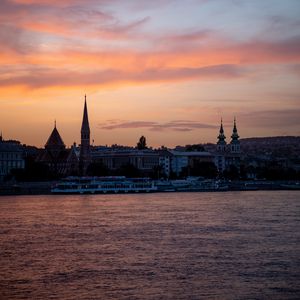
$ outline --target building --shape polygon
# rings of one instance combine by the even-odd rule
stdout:
[[[226,143],[226,137],[224,132],[222,118],[216,148],[214,155],[214,162],[219,172],[219,173],[223,173],[226,169],[227,170],[233,166],[239,170],[240,168],[241,153],[239,137],[236,124],[236,118],[234,118],[233,131],[231,137],[230,145]]]
[[[0,140],[0,181],[3,181],[4,178],[11,173],[11,170],[16,169],[24,169],[25,167],[24,152],[22,147],[20,143],[19,142],[11,141],[4,141],[1,133]]]
[[[92,153],[92,158],[93,162],[100,162],[104,164],[107,168],[114,171],[119,169],[122,167],[130,164],[145,174],[150,174],[155,167],[159,166],[159,156],[158,152],[150,149],[139,150],[137,149],[118,149],[111,148],[103,150],[99,149],[97,152],[96,148]]]
[[[58,131],[56,125],[56,121],[54,127],[46,143],[44,149],[37,155],[36,162],[42,163],[47,165],[52,173],[61,176],[65,176],[78,173],[78,158],[75,150],[75,146],[70,147],[72,148],[67,149]]]
[[[193,168],[197,163],[206,162],[213,162],[213,156],[210,152],[200,151],[190,151],[192,152],[184,151],[180,151],[170,150],[171,156],[170,158],[171,160],[170,164],[171,168],[171,172],[175,173],[178,177],[184,168]]]
[[[66,147],[59,133],[55,122],[54,128],[49,137],[45,145],[45,147],[36,158],[36,162],[39,162],[48,165],[51,172],[59,176],[78,175],[78,174],[85,175],[88,167],[91,161],[90,148],[90,129],[89,124],[87,107],[86,96],[85,97],[83,116],[81,130],[81,140],[80,151],[78,152],[75,144],[70,148],[66,148]]]
[[[167,149],[160,149],[159,151],[158,149],[159,159],[159,165],[163,174],[168,178],[170,177],[172,170],[171,161],[172,163],[172,153]]]
[[[52,173],[59,176],[78,175],[86,175],[87,169],[91,161],[90,146],[90,129],[89,125],[87,105],[86,96],[85,97],[83,116],[81,130],[81,143],[79,153],[77,150],[75,142],[71,148],[66,148],[62,138],[58,130],[55,122],[54,128],[49,137],[47,141],[43,150],[37,155],[36,161],[47,165]]]

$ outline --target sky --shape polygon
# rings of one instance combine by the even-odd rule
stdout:
[[[85,93],[87,97],[92,141],[97,145],[109,145],[114,144],[135,145],[141,135],[146,136],[148,145],[153,147],[215,142],[222,117],[228,143],[232,132],[233,120],[236,116],[239,135],[244,138],[249,137],[289,135],[300,135],[300,0],[74,0],[0,0],[0,128],[4,139],[16,139],[28,145],[44,146],[56,120],[58,129],[66,145],[70,146],[74,142],[80,143],[80,131]]]

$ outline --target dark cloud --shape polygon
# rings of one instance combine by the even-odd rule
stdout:
[[[248,124],[255,127],[264,128],[278,128],[293,127],[300,126],[300,109],[283,109],[279,110],[273,110],[257,111],[253,111],[242,114],[240,114],[239,118],[242,119],[244,124]]]
[[[214,129],[218,127],[218,126],[207,124],[197,122],[188,120],[175,120],[163,123],[152,121],[121,121],[117,122],[114,120],[109,120],[104,123],[99,124],[100,129],[110,130],[121,129],[126,129],[145,128],[152,131],[161,131],[165,130],[180,131],[191,131],[197,129]]]
[[[185,68],[163,69],[149,69],[133,72],[127,72],[116,70],[97,71],[86,73],[82,72],[63,71],[55,69],[37,69],[31,68],[26,75],[7,77],[0,79],[0,86],[13,86],[20,85],[32,88],[39,88],[55,86],[76,86],[99,85],[107,83],[130,82],[149,82],[172,81],[177,81],[191,79],[232,78],[240,77],[245,75],[246,71],[244,68],[232,65],[220,65],[218,66],[214,66],[199,68]]]

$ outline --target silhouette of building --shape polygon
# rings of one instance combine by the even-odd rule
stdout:
[[[80,171],[81,175],[86,175],[87,169],[89,165],[91,162],[90,139],[90,129],[89,124],[87,107],[86,96],[85,97],[84,107],[83,116],[81,130],[81,135],[80,156],[79,162],[80,166]]]
[[[76,145],[74,144],[71,148],[67,149],[59,133],[55,122],[54,128],[49,137],[45,145],[45,147],[38,155],[35,162],[39,162],[48,165],[51,172],[59,176],[66,176],[79,173],[85,176],[87,168],[91,161],[90,148],[90,131],[89,124],[87,107],[86,96],[85,97],[83,116],[81,130],[81,140],[80,151],[79,156],[76,150]]]
[[[93,162],[100,162],[104,164],[109,170],[117,170],[127,165],[131,165],[138,169],[144,174],[149,174],[154,170],[152,169],[159,165],[159,155],[157,151],[149,149],[145,149],[141,150],[137,149],[117,149],[112,148],[104,150],[95,150],[92,152]]]
[[[221,118],[221,123],[217,142],[215,155],[214,162],[220,174],[226,170],[227,170],[233,166],[239,170],[240,168],[241,153],[240,148],[240,144],[239,137],[236,124],[236,118],[234,118],[233,132],[232,132],[230,144],[227,144],[225,140],[226,138],[223,127],[223,123]]]
[[[78,173],[78,158],[75,150],[75,146],[73,146],[69,149],[67,149],[58,131],[56,125],[56,121],[54,127],[45,145],[45,147],[38,155],[35,162],[39,162],[48,165],[50,171],[54,174],[60,176],[64,176]]]
[[[25,169],[24,152],[20,143],[16,141],[4,141],[1,132],[0,139],[0,181],[2,181],[5,177],[5,176],[9,175],[12,169]]]

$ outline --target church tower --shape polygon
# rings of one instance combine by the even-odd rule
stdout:
[[[222,120],[221,118],[221,122],[220,129],[218,138],[217,147],[217,151],[220,152],[225,152],[226,148],[226,140],[225,142],[226,137],[224,133],[223,125]]]
[[[90,130],[88,116],[87,105],[86,98],[86,94],[85,96],[84,109],[81,130],[81,137],[80,158],[80,171],[81,175],[86,175],[87,168],[91,161],[90,148]]]
[[[237,131],[236,122],[236,118],[234,118],[234,121],[233,132],[231,136],[230,149],[232,154],[233,153],[240,153],[240,145],[239,136]]]

